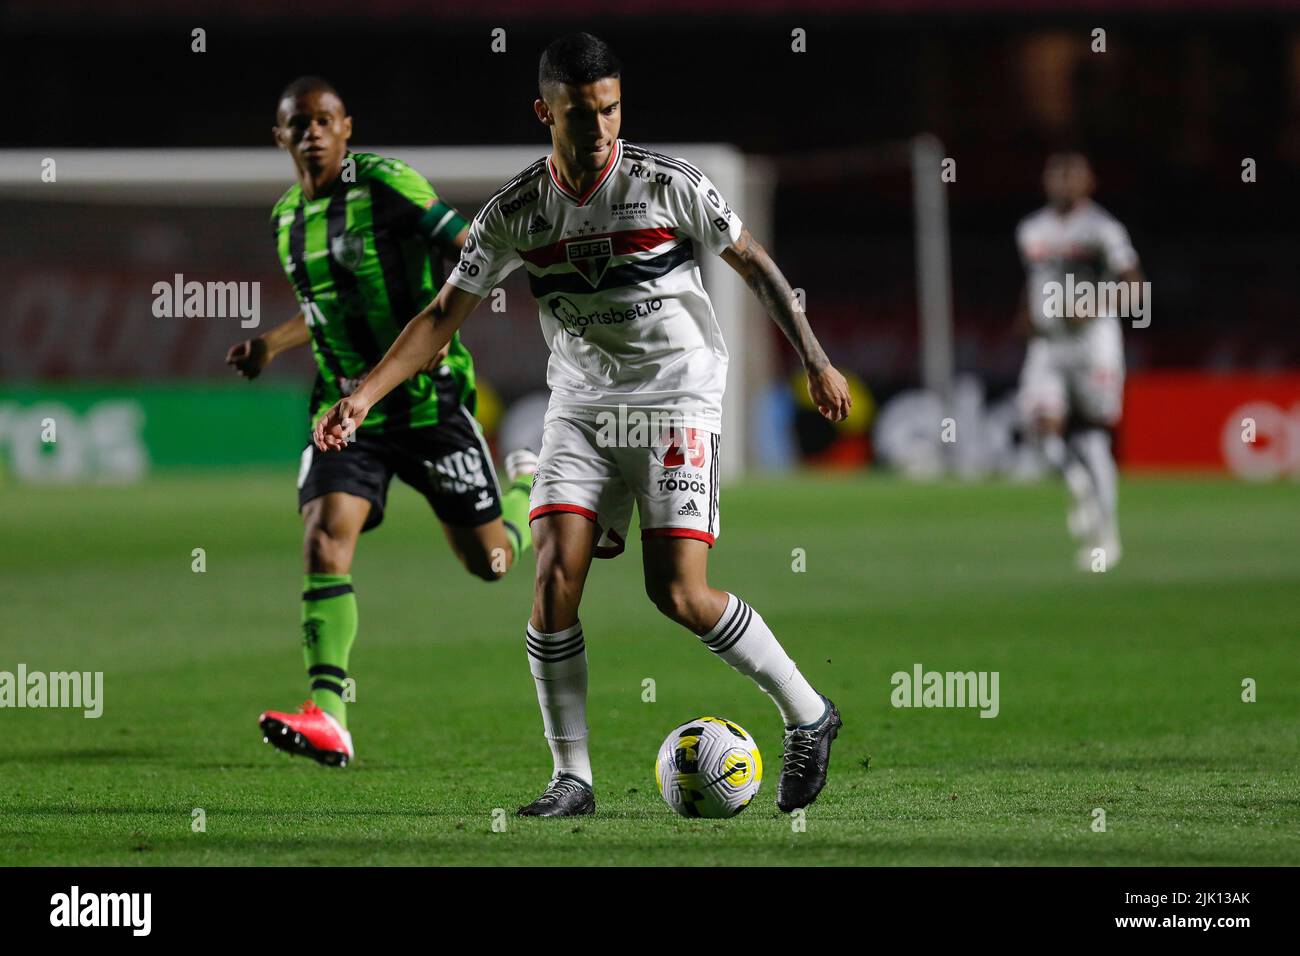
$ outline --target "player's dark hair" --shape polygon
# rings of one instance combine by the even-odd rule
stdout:
[[[554,40],[543,52],[540,59],[538,77],[539,89],[544,97],[548,89],[556,85],[584,85],[607,77],[620,78],[622,65],[607,43],[590,33],[581,32],[567,35]]]
[[[329,93],[335,96],[342,103],[342,98],[334,86],[328,81],[320,76],[310,75],[305,75],[292,80],[284,89],[276,102],[276,110],[285,99],[295,100],[309,93]]]

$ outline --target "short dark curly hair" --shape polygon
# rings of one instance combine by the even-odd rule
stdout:
[[[319,76],[311,75],[304,75],[293,80],[284,88],[276,102],[276,108],[287,99],[295,100],[304,95],[311,93],[320,92],[332,94],[342,102],[342,98],[335,87],[327,80]]]

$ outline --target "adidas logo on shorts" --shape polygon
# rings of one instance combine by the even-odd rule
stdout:
[[[699,517],[701,514],[696,505],[694,499],[690,499],[687,504],[676,513],[680,516]]]

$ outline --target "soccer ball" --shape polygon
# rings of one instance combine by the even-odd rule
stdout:
[[[743,728],[731,721],[717,717],[701,717],[679,726],[669,733],[659,750],[655,766],[655,776],[662,797],[675,812],[686,817],[727,818],[739,814],[752,800],[760,789],[762,778],[762,760],[755,741]]]

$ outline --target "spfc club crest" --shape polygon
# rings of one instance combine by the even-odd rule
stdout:
[[[330,239],[330,252],[335,261],[350,271],[355,271],[362,261],[364,254],[364,238],[360,233],[346,231]]]
[[[609,237],[588,240],[576,240],[566,243],[567,260],[582,274],[593,288],[598,287],[608,267],[612,257],[612,243]]]

